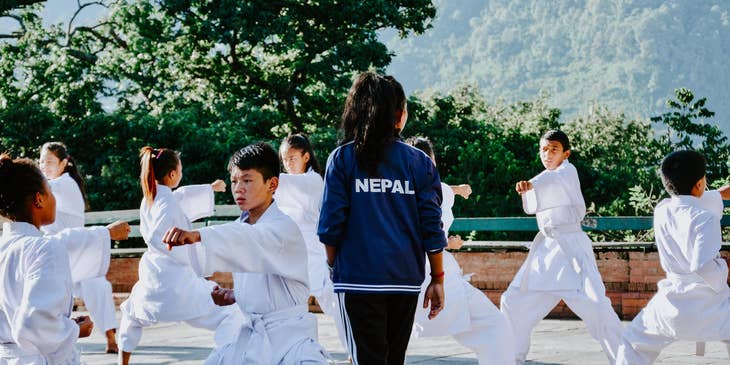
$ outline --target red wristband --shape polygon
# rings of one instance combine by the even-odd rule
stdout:
[[[444,277],[445,273],[444,271],[441,272],[437,274],[431,273],[430,272],[430,276],[435,279],[441,278]]]

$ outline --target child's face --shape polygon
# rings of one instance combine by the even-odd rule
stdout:
[[[288,148],[281,156],[286,172],[292,174],[301,174],[306,172],[306,167],[308,162],[310,158],[309,154],[298,149],[292,148]]]
[[[553,141],[544,139],[540,139],[540,150],[539,152],[541,161],[547,170],[553,170],[557,168],[561,165],[563,161],[569,157],[571,151],[564,151],[561,143],[557,141]]]
[[[67,163],[67,160],[61,160],[55,155],[51,152],[45,149],[41,151],[39,162],[39,167],[41,171],[47,179],[54,179],[59,177],[62,175]]]
[[[235,202],[242,211],[250,211],[268,207],[276,188],[279,178],[273,177],[265,181],[262,174],[256,170],[252,169],[242,170],[234,166],[231,171],[231,189]]]

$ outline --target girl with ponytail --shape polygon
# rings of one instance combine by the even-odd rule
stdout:
[[[117,353],[118,349],[115,337],[117,325],[111,284],[106,278],[110,262],[110,253],[111,245],[107,242],[99,246],[87,247],[76,244],[68,245],[68,253],[74,287],[74,296],[82,299],[97,327],[105,333],[107,341],[106,353]],[[85,223],[84,213],[88,205],[85,194],[85,185],[77,164],[69,153],[65,144],[61,142],[47,142],[41,147],[39,163],[40,169],[48,180],[52,191],[56,199],[56,222],[41,228],[46,234],[54,234],[68,228],[83,227]]]
[[[3,153],[0,157],[0,214],[10,221],[4,223],[0,240],[0,277],[4,278],[0,291],[0,363],[21,364],[80,364],[80,353],[76,347],[76,339],[89,336],[94,325],[89,317],[70,318],[73,286],[67,247],[74,245],[90,247],[108,245],[110,239],[119,240],[126,239],[130,226],[125,222],[116,222],[104,227],[76,228],[66,229],[54,235],[44,235],[39,228],[54,223],[56,216],[56,200],[49,184],[42,173],[32,161],[27,159],[13,159]]]
[[[428,155],[400,141],[400,132],[405,126],[408,115],[403,87],[393,78],[366,71],[357,77],[348,93],[342,117],[343,142],[329,157],[325,174],[325,185],[318,228],[319,239],[326,247],[327,260],[341,307],[348,336],[348,349],[355,364],[403,364],[419,293],[425,277],[424,271],[426,256],[430,262],[431,277],[424,296],[424,309],[430,303],[429,318],[435,317],[443,307],[444,296],[443,287],[442,251],[446,244],[446,238],[441,227],[441,187],[438,173]]]
[[[243,318],[237,306],[216,306],[212,300],[210,293],[216,283],[204,279],[213,272],[201,272],[206,255],[199,245],[189,245],[170,251],[162,241],[165,232],[171,227],[179,227],[189,230],[193,228],[191,221],[214,214],[214,192],[223,192],[226,188],[225,181],[217,180],[210,184],[192,185],[177,188],[183,176],[180,154],[172,149],[145,146],[140,151],[140,181],[143,197],[140,207],[140,231],[148,248],[139,261],[139,280],[134,286],[129,298],[119,306],[122,314],[118,341],[121,351],[119,364],[128,364],[131,353],[139,343],[144,328],[159,322],[172,322],[183,321],[195,327],[204,328],[214,331],[216,346],[220,347],[236,341]]]

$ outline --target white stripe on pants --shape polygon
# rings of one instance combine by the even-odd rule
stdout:
[[[352,361],[353,365],[358,365],[357,358],[357,351],[354,339],[352,332],[352,328],[349,322],[349,317],[348,319],[345,303],[345,293],[335,293],[337,296],[337,302],[338,300],[340,322],[343,326],[343,333],[345,341],[345,348],[348,354]]]

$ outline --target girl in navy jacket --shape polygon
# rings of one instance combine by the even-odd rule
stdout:
[[[442,254],[446,239],[441,226],[441,190],[438,172],[427,155],[400,140],[400,133],[407,119],[405,96],[401,85],[391,77],[365,72],[357,77],[348,94],[342,118],[343,143],[329,156],[325,176],[325,187],[317,234],[327,250],[327,263],[331,267],[334,287],[339,299],[347,334],[348,350],[355,364],[403,364],[419,293],[425,274],[425,260],[427,256],[432,269],[431,282],[427,288],[423,306],[431,305],[429,317],[434,318],[444,306]]]

